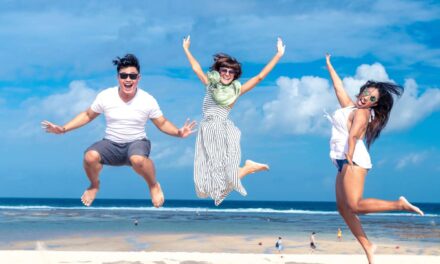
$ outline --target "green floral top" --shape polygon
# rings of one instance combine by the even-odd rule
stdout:
[[[210,92],[213,99],[218,105],[223,106],[229,106],[239,97],[241,88],[241,84],[238,80],[234,80],[231,84],[227,85],[222,84],[220,80],[220,76],[219,72],[215,71],[209,71],[207,74],[208,80],[208,84],[207,88]]]

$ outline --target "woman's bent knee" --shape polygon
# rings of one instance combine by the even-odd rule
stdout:
[[[356,202],[352,202],[354,203],[348,203],[347,205],[348,209],[351,213],[358,214],[360,213],[358,203]]]

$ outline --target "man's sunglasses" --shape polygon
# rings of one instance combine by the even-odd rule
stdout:
[[[368,90],[364,90],[362,94],[364,95],[362,96],[370,96],[370,97],[369,98],[370,102],[373,103],[377,101],[377,100],[376,96],[371,96],[370,95],[369,91]]]
[[[128,76],[131,80],[136,80],[138,78],[139,74],[135,73],[119,73],[119,78],[122,79],[127,79]]]

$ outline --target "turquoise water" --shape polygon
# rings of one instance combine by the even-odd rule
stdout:
[[[335,237],[337,228],[341,227],[346,235],[349,231],[337,212],[335,202],[278,202],[256,201],[226,201],[219,207],[215,207],[210,200],[167,200],[165,206],[159,209],[151,207],[149,200],[123,200],[97,199],[91,208],[84,207],[78,199],[44,199],[22,198],[2,198],[0,202],[0,246],[16,241],[45,239],[78,235],[114,235],[132,233],[195,233],[278,236],[306,237],[312,232],[317,232],[320,237]],[[421,217],[406,213],[384,213],[361,216],[362,223],[370,238],[403,242],[412,242],[432,244],[440,244],[440,204],[415,204],[425,211],[426,216]],[[134,225],[134,221],[138,221],[138,225]]]

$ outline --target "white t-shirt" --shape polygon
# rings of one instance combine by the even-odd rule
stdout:
[[[141,139],[146,138],[145,126],[148,119],[154,119],[162,116],[163,115],[157,102],[150,94],[138,88],[135,96],[130,102],[124,102],[120,97],[118,93],[118,87],[113,87],[104,90],[98,94],[95,100],[90,107],[93,112],[105,114],[106,124],[105,138],[118,143],[126,143]]]

